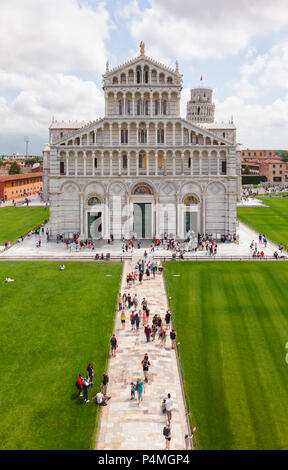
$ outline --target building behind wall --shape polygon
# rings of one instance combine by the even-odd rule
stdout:
[[[182,86],[182,76],[179,72],[177,62],[175,69],[167,67],[145,55],[143,42],[139,56],[111,70],[107,61],[106,72],[103,76],[103,86],[105,102],[105,117],[88,123],[78,122],[52,122],[50,126],[50,140],[43,152],[44,196],[50,200],[50,224],[52,238],[58,233],[70,234],[79,233],[82,238],[108,238],[111,233],[116,238],[130,238],[134,232],[140,238],[160,237],[166,232],[172,237],[183,239],[188,229],[203,233],[221,234],[234,233],[236,229],[236,203],[240,193],[241,158],[237,148],[235,123],[214,123],[214,105],[212,101],[212,90],[206,89],[209,102],[201,99],[197,105],[197,116],[192,113],[190,100],[187,105],[187,119],[180,118],[180,102]],[[195,97],[202,93],[197,88]]]

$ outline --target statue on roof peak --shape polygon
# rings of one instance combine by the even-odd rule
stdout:
[[[145,44],[142,40],[140,43],[140,54],[143,55],[145,54]]]

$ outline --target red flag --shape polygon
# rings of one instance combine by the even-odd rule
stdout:
[[[201,74],[200,81],[204,80],[203,79],[202,76]]]

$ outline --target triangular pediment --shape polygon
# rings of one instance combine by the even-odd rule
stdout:
[[[126,72],[129,68],[134,67],[138,65],[142,65],[143,66],[147,65],[154,68],[158,71],[161,71],[167,74],[168,73],[175,78],[180,78],[183,76],[177,70],[167,66],[141,53],[139,56],[126,62],[123,64],[112,69],[104,74],[103,75],[103,79],[109,78],[116,73]]]

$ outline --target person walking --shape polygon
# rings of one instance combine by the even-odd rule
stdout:
[[[142,400],[143,402],[143,398],[142,396],[144,388],[144,382],[139,378],[138,377],[136,387],[138,398],[138,405],[139,407]]]
[[[109,382],[109,378],[108,374],[104,372],[103,375],[102,383],[101,386],[100,391],[103,392],[104,396],[108,395],[107,394],[107,387]]]
[[[142,360],[143,371],[144,375],[145,383],[148,383],[149,378],[148,377],[149,368],[151,364],[150,363],[148,359],[148,355],[147,354],[143,357],[145,358]]]
[[[132,311],[130,318],[131,324],[131,328],[133,332],[135,329],[135,324],[136,316],[134,311]]]
[[[111,349],[112,357],[115,357],[116,355],[116,348],[118,347],[117,344],[117,340],[115,336],[115,334],[113,334],[112,338],[110,340],[111,345]]]
[[[138,332],[140,323],[140,318],[137,312],[135,316],[136,329]]]
[[[171,431],[170,424],[168,423],[166,423],[163,429],[163,434],[165,438],[166,444],[166,449],[169,450],[170,450],[171,435]]]
[[[172,417],[173,401],[172,401],[170,393],[168,393],[167,398],[165,401],[165,407],[167,419],[169,424],[170,424]]]
[[[170,333],[171,345],[171,349],[175,349],[175,345],[176,333],[174,329],[172,329],[172,331]]]
[[[144,330],[145,332],[147,342],[150,342],[151,329],[149,325],[147,325]]]
[[[125,312],[126,311],[122,310],[121,317],[121,324],[123,329],[125,328],[125,324],[126,320]]]
[[[87,380],[88,378],[92,387],[93,387],[93,375],[94,377],[93,367],[91,363],[89,363],[87,367]]]
[[[170,329],[171,314],[170,310],[167,310],[166,315],[165,313],[165,317],[166,329]]]

